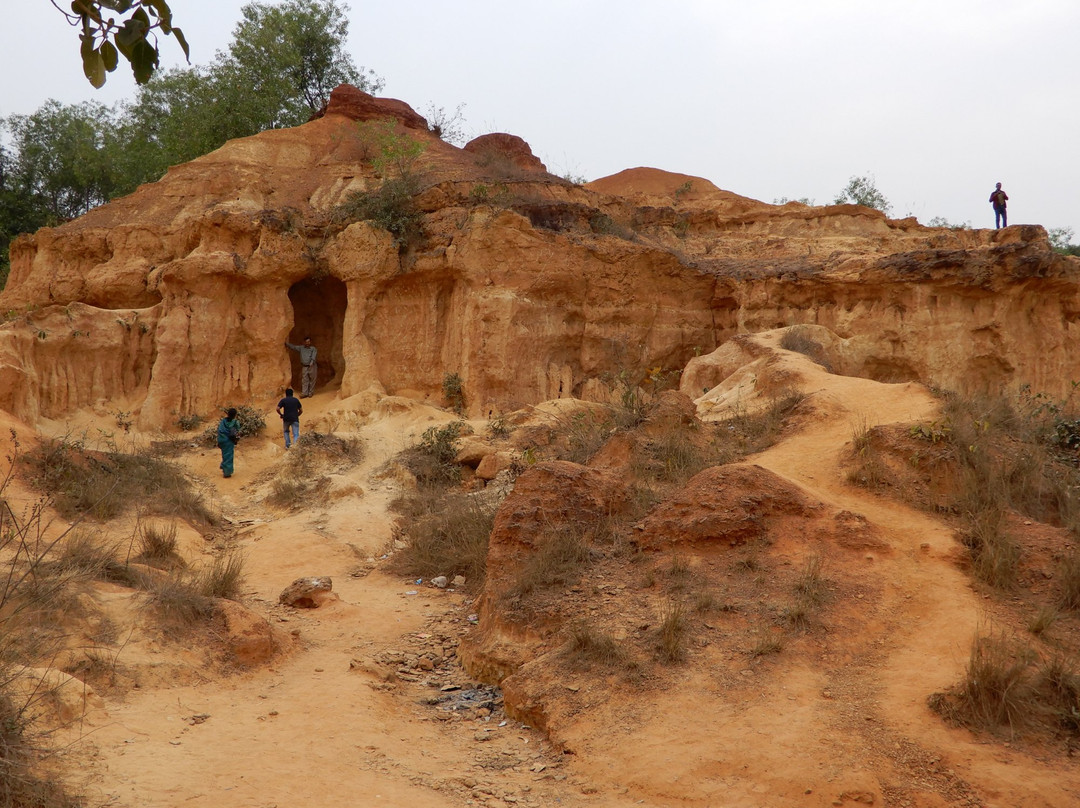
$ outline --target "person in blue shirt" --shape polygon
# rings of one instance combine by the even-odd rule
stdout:
[[[299,418],[303,409],[302,404],[294,395],[293,388],[286,388],[285,397],[280,400],[277,405],[277,412],[282,419],[284,436],[285,448],[289,449],[292,442],[298,441],[299,433]]]
[[[237,409],[229,408],[224,418],[219,422],[217,430],[217,443],[221,451],[222,459],[220,467],[225,478],[231,477],[234,471],[234,450],[239,438],[239,424],[237,420]]]

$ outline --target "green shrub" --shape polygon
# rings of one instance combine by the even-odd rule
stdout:
[[[408,178],[386,179],[375,191],[355,191],[349,194],[345,201],[333,210],[332,215],[337,222],[370,221],[374,226],[389,231],[400,251],[421,242],[423,236],[423,213],[415,204],[414,197],[418,190],[415,180]]]
[[[457,372],[445,374],[442,384],[443,395],[448,404],[458,415],[462,415],[465,410],[465,399],[463,389],[463,380]]]
[[[262,414],[250,405],[241,405],[237,410],[238,433],[240,437],[253,437],[259,434],[266,426],[265,419]]]
[[[203,422],[203,418],[197,414],[188,414],[177,419],[176,424],[182,431],[191,431],[197,428]]]
[[[464,422],[450,422],[442,427],[430,427],[422,435],[418,444],[402,453],[401,458],[404,465],[417,479],[418,484],[424,487],[445,487],[458,483],[461,478],[461,467],[454,462],[458,451],[458,441],[465,427]]]

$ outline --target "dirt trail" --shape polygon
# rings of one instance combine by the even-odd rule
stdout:
[[[420,701],[445,681],[468,685],[458,668],[432,686],[406,680],[392,687],[350,663],[465,628],[469,603],[463,597],[386,575],[376,562],[391,535],[387,509],[397,484],[372,472],[442,414],[423,407],[394,409],[356,429],[368,448],[364,463],[348,476],[359,492],[313,509],[285,512],[266,507],[257,492],[285,453],[278,436],[240,444],[235,478],[221,480],[216,451],[206,450],[186,462],[237,525],[249,576],[245,601],[293,638],[293,648],[268,667],[227,675],[211,669],[185,685],[135,690],[87,718],[81,749],[94,801],[113,806],[256,808],[318,804],[326,808],[363,805],[462,806],[819,806],[881,804],[888,806],[1069,806],[1080,801],[1080,772],[948,728],[926,708],[926,695],[957,682],[981,614],[979,598],[955,563],[956,544],[949,528],[920,512],[846,484],[840,465],[855,430],[879,424],[932,419],[937,403],[922,387],[836,377],[794,357],[814,410],[789,438],[753,459],[831,507],[859,514],[878,531],[879,544],[833,559],[858,599],[836,606],[837,631],[801,640],[773,664],[747,664],[737,682],[720,678],[706,665],[673,670],[671,685],[636,698],[613,697],[602,682],[573,682],[580,707],[560,733],[572,756],[550,748],[539,734],[510,721],[450,720]],[[299,575],[331,575],[337,599],[311,612],[287,610],[276,604],[278,592]],[[305,401],[305,429],[346,422],[331,393]],[[812,551],[803,536],[780,537],[776,549],[794,558]],[[704,652],[728,660],[738,657],[718,629]]]
[[[957,801],[991,805],[1073,805],[1080,796],[1080,776],[1061,777],[1060,768],[1022,754],[1008,754],[1010,766],[1001,766],[1002,752],[996,745],[977,742],[967,731],[950,729],[926,708],[928,694],[950,687],[962,678],[973,636],[988,622],[968,576],[956,565],[959,550],[951,528],[925,513],[847,483],[842,476],[843,454],[851,452],[852,435],[879,424],[926,422],[939,418],[939,404],[922,385],[880,383],[825,373],[798,359],[814,393],[813,404],[821,419],[753,460],[799,485],[826,504],[859,514],[878,529],[889,550],[864,554],[867,580],[878,579],[881,593],[875,618],[866,622],[873,633],[862,640],[872,651],[833,676],[831,696],[847,698],[850,710],[844,724],[857,727],[869,744],[890,761],[893,771],[880,779],[903,785],[907,794],[923,790],[923,800],[931,794]]]
[[[450,620],[465,626],[465,598],[460,594],[420,586],[371,569],[391,537],[387,506],[396,486],[372,476],[372,471],[404,446],[417,418],[412,415],[362,429],[367,457],[349,476],[362,490],[331,505],[289,513],[269,508],[255,493],[261,477],[283,459],[285,451],[275,428],[266,430],[272,437],[240,441],[234,478],[221,479],[216,449],[204,450],[184,460],[228,518],[240,527],[238,542],[245,556],[246,603],[291,637],[292,648],[266,667],[230,674],[204,668],[194,684],[135,689],[87,717],[73,753],[88,774],[86,790],[93,804],[144,808],[264,808],[318,804],[324,808],[353,808],[358,805],[463,806],[472,794],[509,796],[523,805],[546,804],[538,795],[557,793],[565,779],[539,734],[511,722],[456,720],[419,701],[437,691],[420,683],[389,686],[350,664],[388,649],[398,650]],[[277,605],[277,596],[295,577],[324,574],[333,577],[335,597],[316,610],[293,610]],[[329,393],[305,401],[304,429],[317,429],[334,400]],[[459,668],[447,681],[469,685]]]

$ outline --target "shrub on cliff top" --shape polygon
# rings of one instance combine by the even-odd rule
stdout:
[[[356,191],[349,194],[344,202],[333,210],[332,216],[336,222],[369,221],[376,227],[389,231],[393,237],[395,245],[402,251],[419,242],[423,236],[423,213],[415,206],[414,198],[417,188],[415,181],[408,178],[395,178],[384,181],[375,191]]]

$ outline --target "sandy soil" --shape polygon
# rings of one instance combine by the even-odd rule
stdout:
[[[857,595],[833,616],[837,630],[805,641],[779,664],[748,664],[737,682],[719,679],[708,667],[690,666],[667,687],[637,699],[611,698],[598,683],[571,683],[582,707],[561,728],[557,748],[535,731],[494,713],[448,712],[423,702],[451,687],[473,685],[452,660],[440,670],[387,683],[368,662],[383,655],[414,652],[440,641],[447,656],[469,624],[470,603],[463,594],[397,578],[383,571],[380,559],[392,538],[387,506],[399,484],[379,467],[428,425],[448,416],[430,408],[409,408],[371,419],[356,432],[368,448],[364,462],[346,475],[351,495],[296,512],[272,508],[263,501],[268,475],[285,456],[279,439],[242,442],[233,479],[221,480],[216,450],[189,453],[184,461],[237,529],[235,539],[246,555],[247,603],[277,626],[289,645],[267,667],[226,671],[201,665],[193,648],[186,676],[174,663],[170,681],[111,695],[68,736],[91,803],[118,806],[245,808],[251,807],[392,805],[815,806],[875,804],[890,806],[1068,806],[1080,804],[1080,771],[1064,757],[986,740],[947,726],[926,708],[926,695],[954,684],[961,676],[972,638],[984,617],[981,599],[958,566],[952,530],[925,514],[846,484],[840,467],[855,428],[932,418],[937,404],[924,388],[832,376],[797,358],[815,414],[787,439],[754,459],[828,505],[862,515],[876,529],[880,542],[829,561]],[[336,594],[315,611],[278,606],[278,592],[301,575],[330,575]],[[338,422],[332,390],[305,402],[305,429]],[[779,537],[775,552],[797,560],[810,550],[803,535]],[[723,656],[723,637],[716,636],[710,651]],[[151,652],[140,645],[132,657],[145,662]]]

